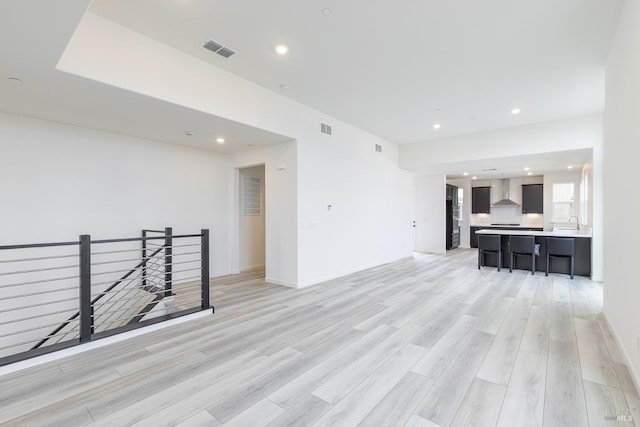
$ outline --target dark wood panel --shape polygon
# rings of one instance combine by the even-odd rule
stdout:
[[[522,185],[522,213],[527,214],[536,213],[543,214],[543,184],[530,184],[528,185]]]
[[[490,213],[490,193],[491,187],[472,187],[472,213]]]

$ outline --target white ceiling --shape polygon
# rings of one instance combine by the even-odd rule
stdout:
[[[90,3],[90,0],[55,2],[40,0],[22,0],[0,3],[0,111],[145,138],[175,144],[191,146],[229,154],[291,140],[291,138],[132,92],[58,71],[55,67],[67,44]],[[225,136],[226,141],[223,145],[214,142],[219,135]],[[18,77],[24,82],[18,85],[8,77]],[[186,131],[193,132],[193,136],[186,136]]]
[[[230,153],[290,140],[289,136],[279,135],[54,70],[57,62],[87,8],[103,16],[305,104],[395,142],[407,143],[599,112],[603,110],[604,64],[623,0],[542,0],[525,2],[508,0],[411,1],[351,0],[347,2],[276,0],[270,2],[238,0],[76,0],[72,1],[21,0],[0,3],[0,111]],[[228,61],[201,48],[202,43],[211,38],[238,51]],[[277,43],[288,44],[290,53],[280,58],[273,51]],[[212,141],[222,133],[233,143],[219,145]],[[519,116],[509,114],[513,106],[523,109]],[[23,79],[20,85],[6,79],[13,76]],[[436,121],[443,125],[437,132],[431,127]],[[331,15],[322,15],[322,8],[331,8]],[[196,132],[192,138],[183,133],[188,130]]]
[[[601,112],[604,101],[604,65],[623,0],[462,0],[452,1],[430,0],[305,0],[247,1],[243,0],[95,0],[90,8],[93,12],[307,105],[397,143],[411,143],[443,137]],[[211,38],[237,51],[236,55],[225,59],[202,48],[202,44]],[[291,48],[285,57],[276,56],[274,49],[280,42]],[[518,117],[510,113],[515,106],[523,111]],[[443,126],[437,132],[432,127],[436,121]],[[331,8],[331,15],[323,15],[322,8]],[[281,84],[289,85],[290,89],[282,91]]]

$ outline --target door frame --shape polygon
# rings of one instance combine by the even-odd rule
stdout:
[[[268,221],[267,223],[266,196],[266,165],[263,161],[258,163],[243,165],[234,167],[232,173],[233,188],[232,195],[232,214],[230,219],[230,223],[232,231],[231,236],[231,270],[232,274],[240,274],[240,253],[241,249],[240,234],[240,194],[241,190],[240,171],[244,169],[261,166],[265,168],[264,186],[265,190],[263,195],[264,199],[264,203],[263,210],[265,218],[265,274],[266,276],[268,267],[267,262],[267,249],[266,240]]]

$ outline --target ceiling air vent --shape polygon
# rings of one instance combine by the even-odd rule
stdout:
[[[381,153],[382,151],[382,146],[379,144],[375,144],[375,151]]]
[[[208,40],[203,46],[205,48],[225,58],[228,58],[236,53],[232,50],[230,48],[226,47],[219,43],[212,40]]]
[[[330,125],[323,123],[321,123],[321,133],[327,134],[328,135],[332,135],[332,128]]]

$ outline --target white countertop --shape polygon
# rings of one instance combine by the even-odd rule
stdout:
[[[470,224],[470,227],[497,228],[506,227],[517,229],[520,228],[526,229],[533,228],[543,228],[542,224],[538,226],[536,225],[500,225],[474,224]]]
[[[484,229],[476,231],[476,234],[503,235],[519,235],[532,236],[555,237],[583,237],[588,238],[592,237],[592,233],[579,230],[548,231],[539,231],[517,230]]]

